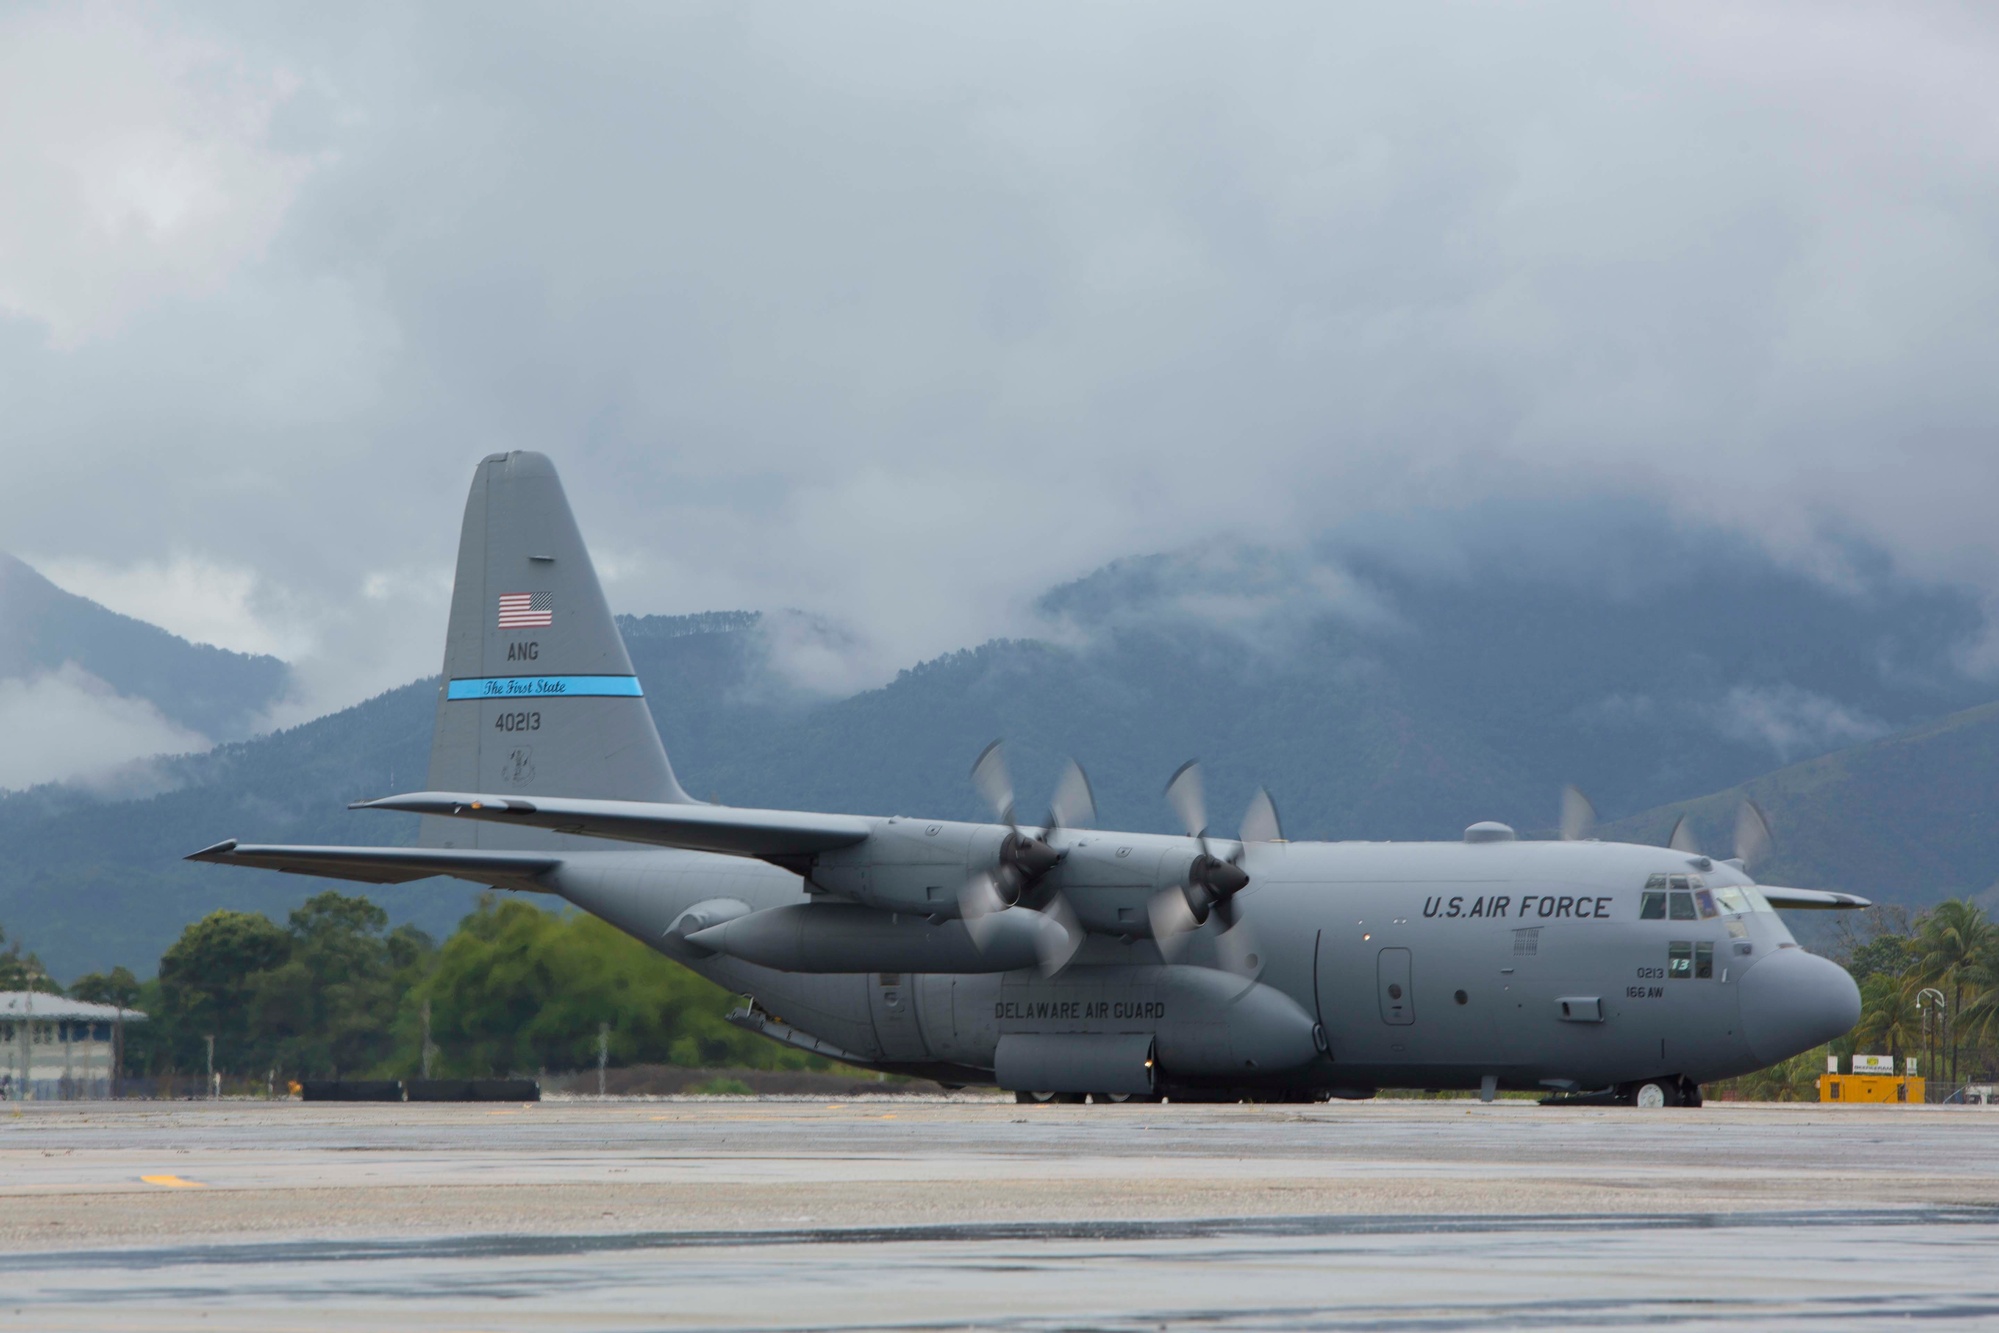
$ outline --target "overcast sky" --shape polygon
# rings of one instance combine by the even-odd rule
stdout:
[[[826,686],[865,684],[919,658],[1021,628],[1032,597],[1113,557],[1226,537],[1298,542],[1343,521],[1521,493],[1651,495],[1810,562],[1828,538],[1873,540],[1910,571],[1999,587],[1999,10],[1943,5],[763,5],[8,6],[0,12],[0,543],[74,590],[192,637],[297,661],[313,713],[436,669],[463,490],[482,454],[524,446],[555,457],[619,610],[799,607],[847,622],[864,647],[849,660],[812,659]]]

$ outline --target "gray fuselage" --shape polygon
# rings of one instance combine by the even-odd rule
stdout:
[[[1251,845],[1238,909],[1256,944],[1244,976],[1218,967],[1211,927],[1169,965],[1139,923],[1150,877],[1109,884],[1088,862],[1155,858],[1188,841],[1151,835],[1057,831],[1050,840],[1072,854],[1045,889],[1061,889],[1093,932],[1061,973],[868,970],[782,971],[694,949],[670,930],[681,913],[702,901],[735,900],[754,910],[824,901],[797,875],[753,860],[674,851],[596,852],[571,859],[549,880],[567,899],[756,1003],[757,1009],[861,1062],[964,1082],[990,1081],[1001,1036],[1012,1034],[1144,1035],[1156,1039],[1161,1086],[1365,1092],[1383,1086],[1434,1088],[1596,1089],[1670,1075],[1701,1083],[1757,1069],[1838,1036],[1856,1017],[1857,991],[1842,969],[1799,948],[1779,918],[1732,865],[1652,846],[1594,842],[1274,843]],[[896,926],[918,932],[962,929],[958,923],[898,915]],[[1122,910],[1134,926],[1126,936],[1105,928]],[[1658,894],[1653,920],[1644,916],[1647,891]],[[913,829],[942,827],[917,821],[881,821]]]

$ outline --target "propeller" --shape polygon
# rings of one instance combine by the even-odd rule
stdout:
[[[1565,841],[1587,840],[1592,834],[1597,816],[1594,806],[1580,789],[1573,785],[1567,785],[1561,790],[1560,838]]]
[[[982,751],[970,772],[973,785],[993,809],[998,822],[1008,825],[1010,831],[1000,846],[998,871],[990,877],[992,891],[1006,907],[1017,902],[1023,890],[1058,864],[1063,856],[1045,840],[1058,821],[1052,808],[1048,826],[1032,832],[1023,829],[1017,821],[1014,791],[1001,740],[995,740]],[[1058,802],[1065,790],[1080,786],[1083,800],[1089,800],[1088,780],[1071,761],[1079,782],[1071,784],[1067,772],[1058,788]],[[1093,815],[1093,801],[1088,808]]]
[[[1093,828],[1096,820],[1096,810],[1092,788],[1086,773],[1072,758],[1067,763],[1057,782],[1051,801],[1048,822],[1050,828]]]
[[[1185,882],[1156,893],[1148,904],[1148,914],[1161,955],[1169,960],[1180,952],[1188,935],[1214,917],[1223,928],[1216,945],[1224,966],[1240,974],[1253,974],[1258,967],[1254,936],[1236,914],[1233,897],[1251,881],[1241,866],[1249,843],[1282,840],[1282,829],[1275,805],[1267,791],[1259,788],[1245,813],[1238,840],[1230,847],[1211,844],[1198,761],[1189,761],[1174,772],[1163,793],[1190,837],[1199,842],[1200,852],[1188,866]]]
[[[1023,912],[1035,917],[1035,948],[1044,974],[1052,976],[1064,968],[1082,944],[1086,934],[1067,900],[1058,893],[1039,910],[1017,906],[1024,891],[1058,865],[1065,855],[1046,840],[1057,827],[1088,827],[1095,819],[1094,796],[1086,773],[1071,759],[1057,782],[1046,824],[1041,830],[1024,830],[1017,821],[1014,791],[1001,740],[995,740],[981,752],[970,773],[972,784],[1010,831],[1001,844],[995,870],[974,874],[958,892],[959,908],[975,946],[983,950],[1000,924],[994,919],[1002,912]]]
[[[1735,857],[1745,868],[1769,855],[1773,842],[1767,819],[1757,803],[1745,798],[1738,811],[1735,833]]]
[[[1744,867],[1768,855],[1772,847],[1772,838],[1767,819],[1761,809],[1753,800],[1745,799],[1738,809],[1734,840],[1734,860]],[[1666,844],[1672,849],[1692,855],[1699,855],[1699,848],[1683,814],[1676,821]]]

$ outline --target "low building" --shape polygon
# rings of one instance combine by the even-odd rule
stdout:
[[[40,993],[0,992],[0,1100],[97,1098],[113,1096],[125,1025],[147,1020],[143,1012]]]

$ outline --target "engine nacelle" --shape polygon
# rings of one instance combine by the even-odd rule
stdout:
[[[734,917],[686,936],[689,945],[783,972],[911,972],[972,973],[1005,972],[1036,965],[1043,949],[1053,946],[1041,936],[1062,927],[1039,913],[1013,908],[987,916],[981,924],[982,944],[974,944],[963,920],[930,921],[927,917],[889,913],[852,903],[824,902],[790,905]]]
[[[1007,897],[1010,889],[1024,889],[1021,901],[1037,906],[1057,891],[1064,895],[1084,928],[1096,933],[1142,937],[1151,933],[1145,907],[1155,893],[1196,880],[1204,856],[1198,844],[1184,837],[1056,829],[1044,844],[1031,840],[1023,847],[1006,826],[898,819],[884,820],[864,842],[815,857],[808,878],[811,887],[881,911],[950,920],[961,916],[959,893],[976,874],[996,875]],[[1241,875],[1224,862],[1216,873]]]
[[[863,843],[816,856],[808,876],[808,885],[882,911],[947,919],[959,917],[958,894],[975,873],[994,870],[999,866],[1001,845],[1010,831],[1002,826],[895,818],[881,822]]]

